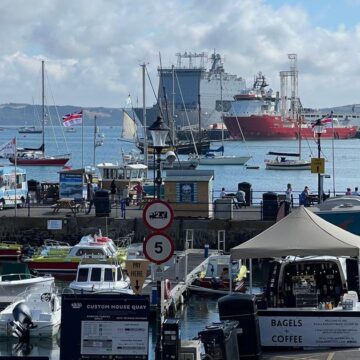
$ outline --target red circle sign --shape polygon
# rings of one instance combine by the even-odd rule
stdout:
[[[173,222],[174,216],[173,211],[170,205],[166,201],[156,199],[146,204],[146,205],[143,211],[143,220],[146,226],[155,231],[163,230],[169,227]]]
[[[164,233],[157,232],[149,235],[144,241],[143,246],[143,251],[145,256],[149,261],[158,265],[168,261],[172,257],[174,253],[174,243],[172,239],[168,235]]]

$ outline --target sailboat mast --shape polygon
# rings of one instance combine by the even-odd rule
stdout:
[[[223,94],[222,77],[222,72],[220,69],[220,92],[221,110],[221,123],[222,129],[221,134],[222,152],[221,150],[222,157],[224,154],[224,129],[223,112]]]
[[[202,154],[201,136],[201,109],[200,96],[200,92],[199,90],[198,97],[198,131],[198,144],[197,146],[199,154]]]
[[[45,152],[45,91],[44,70],[44,60],[42,60],[42,138],[43,152]]]
[[[148,164],[148,152],[147,133],[147,128],[146,109],[146,103],[145,82],[145,78],[146,64],[145,63],[141,65],[142,67],[142,77],[143,105],[143,126],[144,146],[144,162],[147,166]]]

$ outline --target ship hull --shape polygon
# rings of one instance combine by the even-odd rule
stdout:
[[[283,121],[280,115],[253,115],[249,116],[224,116],[224,122],[230,134],[233,139],[258,140],[280,140],[297,139],[299,135],[299,128],[293,123]],[[321,138],[349,139],[355,137],[357,131],[356,127],[350,126],[335,126],[333,127],[324,128],[324,132],[321,134]],[[307,127],[302,127],[300,132],[302,138],[309,138],[314,137],[314,131],[310,125]]]
[[[43,158],[35,159],[37,158],[31,159],[22,159],[18,158],[16,162],[17,162],[17,165],[30,166],[64,166],[69,160],[69,158]],[[12,157],[11,159],[9,159],[11,163],[15,163],[15,161]]]

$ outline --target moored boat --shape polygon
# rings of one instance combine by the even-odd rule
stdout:
[[[14,302],[6,307],[0,314],[0,337],[8,337],[12,336],[22,339],[27,339],[33,337],[51,337],[56,335],[59,331],[61,320],[61,305],[59,296],[56,293],[56,288],[52,285],[43,285],[20,294]]]
[[[237,292],[245,292],[245,285],[244,281],[246,276],[246,266],[241,265],[241,261],[231,261],[230,255],[216,254],[208,257],[202,266],[201,270],[188,286],[189,290],[193,292],[208,294],[226,294],[230,292],[230,282],[232,285],[232,291]]]
[[[0,259],[17,259],[22,256],[22,251],[23,245],[12,242],[0,242]]]
[[[4,262],[1,267],[2,267],[0,274],[0,303],[9,303],[13,302],[16,296],[28,289],[36,288],[40,284],[46,284],[50,285],[54,283],[54,278],[48,275],[40,276],[32,274],[29,269],[27,265],[23,263]]]
[[[79,265],[77,271],[76,279],[70,283],[69,287],[76,292],[81,293],[94,293],[98,292],[105,293],[103,292],[112,293],[127,293],[125,294],[133,293],[130,288],[130,279],[121,267],[118,261],[111,259],[94,259],[84,258]]]
[[[229,111],[224,116],[224,122],[232,138],[237,139],[256,140],[275,140],[296,139],[300,136],[303,138],[311,138],[315,137],[313,125],[309,122],[307,123],[303,115],[299,119],[295,115],[299,114],[302,107],[299,99],[297,96],[297,83],[296,54],[290,54],[289,57],[291,64],[290,71],[284,71],[280,72],[282,88],[281,94],[278,93],[274,96],[272,89],[266,90],[268,85],[263,74],[259,73],[256,77],[252,88],[246,89],[234,96],[235,101],[232,102]],[[341,125],[333,120],[330,127],[325,127],[321,135],[322,138],[347,139],[355,137],[358,128],[354,126]],[[287,77],[291,77],[291,81],[292,87],[289,93],[283,84],[287,83]]]
[[[29,268],[40,273],[49,273],[57,275],[70,275],[75,277],[79,263],[84,257],[93,258],[102,258],[106,257],[116,259],[121,263],[126,257],[126,248],[121,248],[116,246],[113,240],[100,234],[93,236],[89,235],[82,237],[79,243],[73,246],[66,246],[55,249],[53,246],[47,246],[43,247],[40,253],[33,256],[33,257],[23,260],[28,264]]]

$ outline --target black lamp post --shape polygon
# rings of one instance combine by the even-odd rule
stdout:
[[[161,186],[162,182],[161,173],[161,152],[164,147],[166,147],[166,139],[169,133],[170,129],[164,122],[162,118],[159,115],[156,120],[149,128],[152,137],[153,147],[155,148],[157,156],[157,163],[156,167],[157,171],[156,178],[153,180],[156,185],[156,191],[157,199],[160,199],[161,195]]]
[[[156,185],[156,191],[157,199],[161,199],[161,186],[162,182],[161,173],[161,152],[164,147],[166,147],[166,138],[169,133],[170,129],[164,122],[162,118],[159,115],[156,120],[149,128],[152,138],[153,146],[156,150],[157,158],[157,163],[156,167],[157,171],[156,178],[153,180]],[[164,284],[163,280],[157,280],[157,292],[158,296],[157,303],[157,340],[155,352],[155,360],[162,360],[163,356],[162,355],[162,305],[164,297]]]
[[[318,156],[319,161],[320,161],[321,155],[321,135],[325,130],[324,124],[323,126],[321,123],[321,119],[318,119],[313,128],[314,130],[314,134],[318,135],[317,136]],[[318,173],[318,203],[321,203],[322,195],[323,194],[321,177],[320,170]]]

